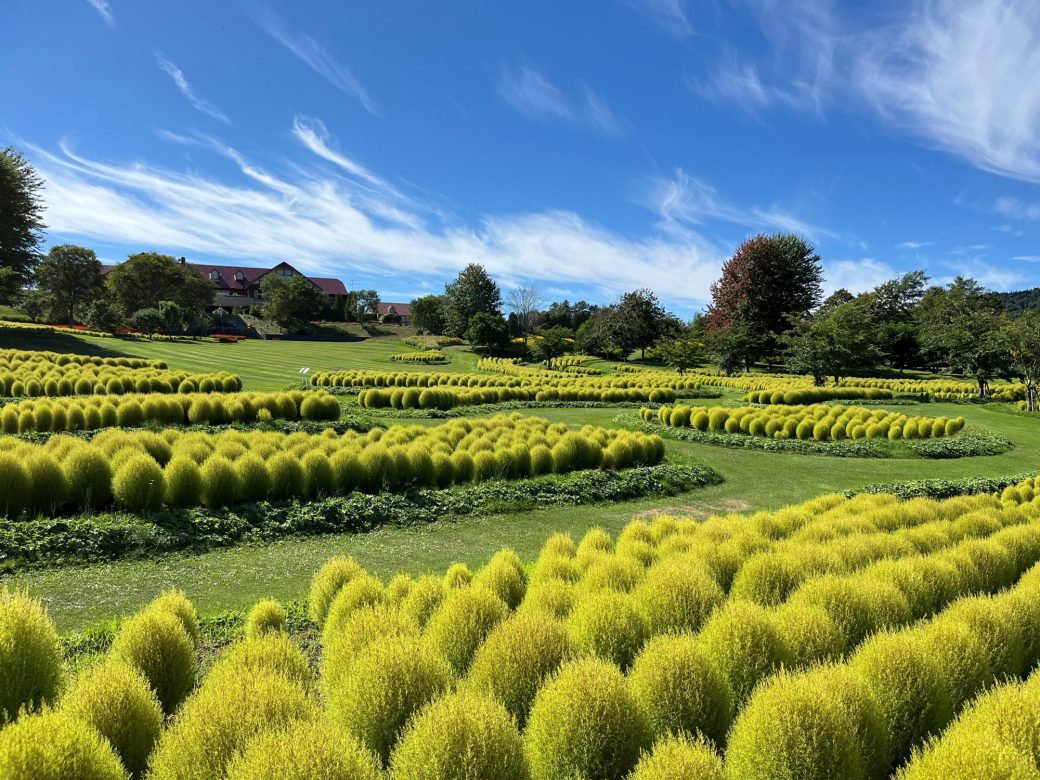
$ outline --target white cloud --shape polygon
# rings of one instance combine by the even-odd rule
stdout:
[[[447,278],[468,262],[482,263],[506,285],[526,279],[593,289],[604,299],[640,286],[656,287],[661,298],[677,306],[705,302],[725,251],[691,230],[681,237],[664,231],[636,238],[614,232],[567,211],[487,215],[467,227],[456,219],[434,220],[423,203],[413,204],[382,186],[384,179],[334,150],[316,120],[300,121],[293,130],[308,156],[286,166],[288,174],[273,173],[252,162],[231,147],[209,137],[168,136],[169,140],[194,143],[219,153],[238,164],[242,179],[234,184],[137,162],[118,164],[89,159],[63,146],[56,152],[34,149],[34,163],[47,183],[49,227],[55,236],[91,239],[136,250],[147,248],[247,262],[288,260],[313,273],[344,276],[352,272],[397,279],[394,288]]]
[[[114,27],[115,23],[114,16],[110,4],[108,0],[86,0],[97,12],[108,26]]]
[[[1008,268],[999,267],[987,262],[981,257],[974,257],[969,262],[949,264],[957,274],[975,279],[986,288],[1005,291],[1022,285],[1023,280],[1022,275],[1016,271]]]
[[[931,245],[934,242],[928,241],[904,241],[897,245],[898,248],[912,250],[924,248]]]
[[[1040,80],[1034,77],[1040,70],[1040,3],[1030,0],[916,0],[908,13],[893,27],[882,29],[864,41],[855,73],[859,88],[886,120],[936,147],[954,153],[981,169],[1021,180],[1040,183]]]
[[[747,227],[797,233],[815,241],[825,237],[837,237],[832,231],[801,219],[775,206],[765,207],[740,208],[728,202],[707,182],[690,176],[681,169],[677,169],[671,178],[659,177],[652,181],[647,204],[661,215],[663,225],[673,233],[682,234],[687,230],[689,225],[702,225],[710,221],[722,221]]]
[[[1014,197],[1001,197],[996,200],[994,204],[994,210],[998,213],[1016,220],[1023,221],[1035,221],[1040,220],[1040,202],[1026,202]]]
[[[1040,256],[1036,255],[1022,255],[1011,258],[1018,261],[1033,262],[1040,262]]]
[[[309,35],[288,30],[276,13],[270,7],[264,7],[259,18],[259,22],[266,32],[291,52],[306,65],[338,89],[348,95],[355,98],[372,114],[379,114],[375,106],[361,82],[348,67],[341,64],[321,45]]]
[[[228,117],[216,107],[199,96],[178,67],[160,52],[156,52],[155,56],[159,67],[170,76],[177,88],[192,105],[195,109],[226,124],[230,124]]]
[[[766,108],[779,107],[819,114],[834,88],[836,52],[840,41],[839,27],[827,0],[802,0],[792,3],[781,0],[746,0],[755,21],[769,45],[762,48],[764,53],[752,61],[741,57],[732,49],[723,55],[707,79],[690,79],[689,86],[705,98],[718,102],[731,102],[753,115]]]
[[[551,82],[543,73],[529,66],[521,66],[516,68],[503,67],[497,87],[498,93],[509,105],[528,119],[544,122],[556,122],[572,125],[585,125],[604,135],[619,135],[624,133],[625,123],[617,116],[603,97],[584,84],[580,85],[577,96],[572,96]]]
[[[873,289],[884,282],[894,278],[900,274],[888,264],[869,258],[865,258],[858,260],[842,260],[825,263],[825,275],[824,292],[829,294],[839,289],[845,289],[854,294],[864,292]]]
[[[684,37],[692,33],[693,29],[689,21],[686,6],[686,0],[627,0],[626,4],[638,12],[646,16],[659,25],[668,32],[678,37]]]

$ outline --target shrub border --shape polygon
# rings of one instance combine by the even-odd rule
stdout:
[[[371,495],[359,493],[316,500],[250,504],[222,510],[190,509],[137,514],[118,512],[25,521],[0,520],[0,573],[76,563],[88,563],[183,551],[201,552],[248,542],[266,542],[284,537],[363,532],[387,525],[406,526],[426,524],[452,517],[526,511],[548,506],[571,506],[624,501],[653,496],[670,496],[723,482],[722,476],[703,464],[665,462],[657,465],[613,471],[590,470],[518,480],[486,482],[443,489],[423,489],[401,494],[391,493]]]

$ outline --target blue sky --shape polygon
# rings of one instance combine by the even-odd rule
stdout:
[[[22,149],[46,179],[48,240],[89,245],[106,261],[149,249],[197,260],[261,265],[284,259],[304,270],[379,289],[387,301],[435,291],[467,262],[483,262],[506,287],[536,281],[550,296],[609,301],[625,290],[647,285],[681,314],[703,305],[722,262],[742,239],[759,231],[793,230],[814,241],[824,259],[829,288],[865,289],[899,272],[923,268],[939,281],[968,272],[995,290],[1040,286],[1040,4],[1032,0],[948,0],[848,3],[819,0],[559,0],[322,2],[69,0],[8,0],[0,36],[0,141]]]

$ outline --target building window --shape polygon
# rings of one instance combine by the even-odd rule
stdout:
[[[235,274],[235,279],[240,282],[244,281],[245,279],[244,273],[238,270]]]
[[[219,281],[220,279],[220,275],[218,271],[214,270],[210,272],[210,279],[213,281]]]

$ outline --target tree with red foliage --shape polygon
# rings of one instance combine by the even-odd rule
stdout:
[[[721,278],[711,286],[712,301],[707,310],[706,329],[716,333],[741,325],[762,340],[760,356],[768,360],[776,353],[779,335],[788,329],[793,321],[811,311],[821,300],[823,275],[820,258],[813,247],[801,238],[792,234],[759,235],[743,242],[732,257],[723,266]]]

